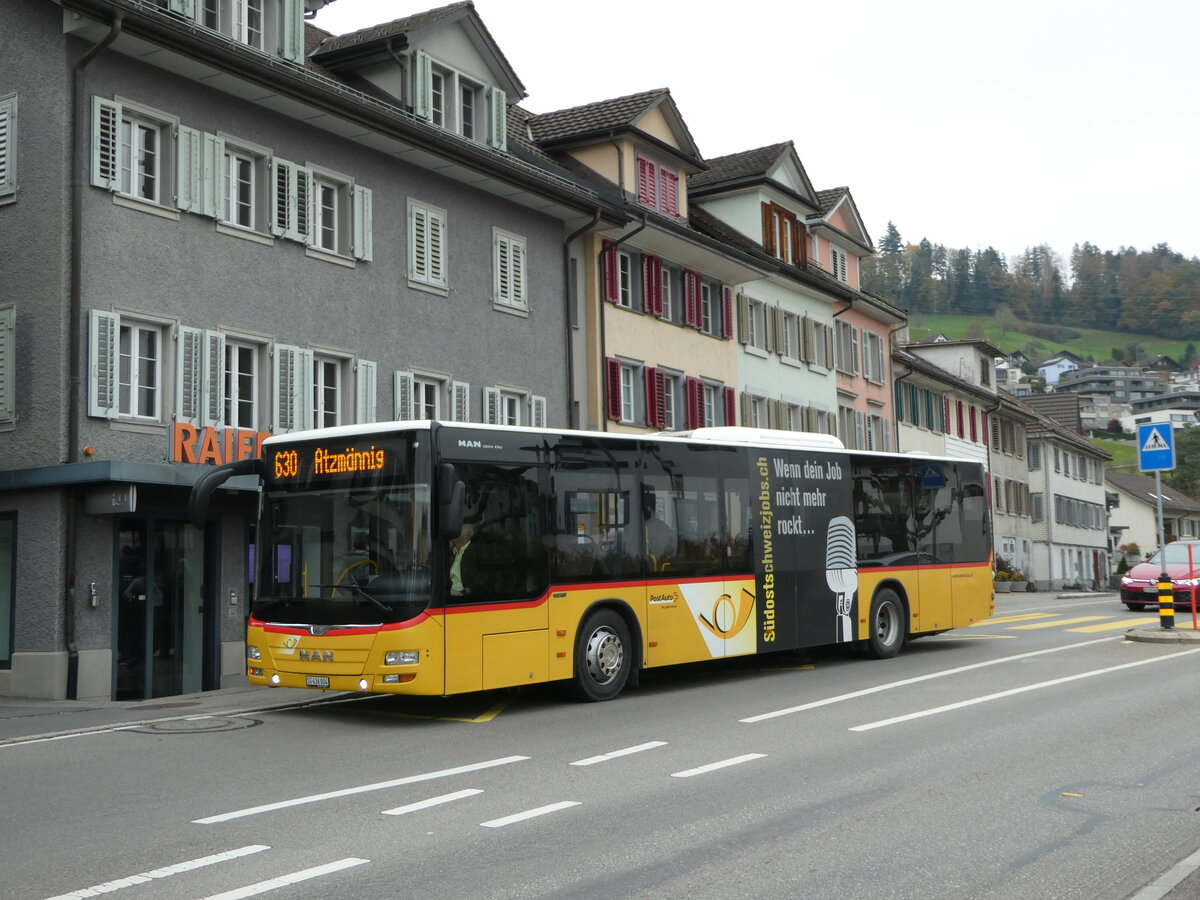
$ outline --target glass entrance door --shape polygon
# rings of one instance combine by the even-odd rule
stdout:
[[[115,685],[115,699],[141,699],[201,691],[204,686],[204,534],[186,523],[153,519],[122,519],[119,528],[117,617],[116,630],[117,663]]]

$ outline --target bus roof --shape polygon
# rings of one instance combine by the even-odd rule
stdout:
[[[365,435],[378,436],[414,431],[431,431],[434,427],[451,429],[495,431],[500,432],[614,438],[624,440],[659,440],[668,442],[721,444],[732,446],[756,446],[780,449],[802,449],[907,459],[916,458],[957,462],[984,462],[970,457],[950,457],[907,451],[902,453],[846,448],[841,440],[829,434],[752,428],[741,426],[713,426],[678,432],[634,433],[510,426],[470,422],[424,420],[405,420],[358,424],[300,431],[271,436],[264,441],[264,446],[313,440],[332,440],[358,438]]]

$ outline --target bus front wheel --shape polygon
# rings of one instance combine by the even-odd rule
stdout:
[[[588,616],[576,637],[574,688],[579,699],[587,701],[600,701],[612,699],[621,692],[629,678],[632,660],[629,630],[621,616],[611,609],[601,609]]]
[[[906,621],[904,604],[895,591],[886,588],[876,593],[871,603],[869,622],[869,631],[865,646],[869,655],[879,660],[896,656],[904,642],[906,634]]]

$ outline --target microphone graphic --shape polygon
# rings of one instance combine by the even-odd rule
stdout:
[[[829,589],[836,595],[837,642],[852,642],[854,633],[851,612],[853,598],[858,586],[858,576],[856,560],[856,532],[852,520],[844,516],[837,516],[830,521],[827,534],[826,576]]]

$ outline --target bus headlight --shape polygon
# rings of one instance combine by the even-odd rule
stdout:
[[[260,660],[262,656],[260,649],[253,646],[247,646],[247,658],[253,660]]]
[[[406,651],[390,651],[385,654],[385,665],[391,666],[402,665],[414,665],[419,662],[420,652],[412,650]]]

